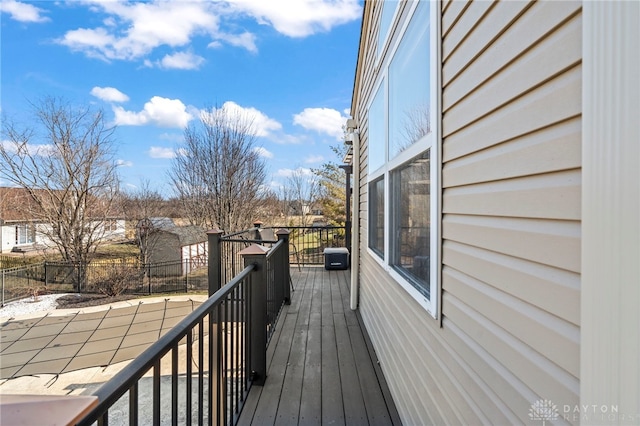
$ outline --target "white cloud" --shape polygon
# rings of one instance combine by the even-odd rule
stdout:
[[[166,67],[185,69],[193,69],[200,65],[197,54],[188,59],[183,53],[165,56],[161,61],[152,61],[147,58],[156,49],[162,47],[176,48],[189,46],[194,38],[202,36],[210,38],[214,45],[223,41],[233,46],[244,48],[252,52],[256,52],[255,36],[247,32],[236,34],[225,32],[220,28],[221,18],[233,19],[237,16],[222,2],[196,1],[171,1],[153,0],[145,2],[134,2],[91,0],[85,0],[84,4],[89,4],[93,12],[110,15],[102,20],[103,26],[92,28],[80,28],[68,31],[56,41],[76,51],[84,52],[87,56],[100,58],[106,60],[137,60],[142,58],[146,64],[157,63]]]
[[[312,130],[332,136],[338,140],[342,140],[343,132],[342,127],[348,117],[342,115],[339,111],[328,108],[307,108],[300,113],[294,115],[294,124],[299,125],[308,130]]]
[[[62,39],[57,40],[59,43],[65,45],[75,51],[84,51],[88,56],[103,59],[113,59],[118,57],[114,52],[113,46],[117,40],[113,35],[109,34],[107,30],[103,28],[91,29],[82,28],[67,32]]]
[[[299,136],[295,135],[280,135],[276,142],[283,144],[300,144],[304,142],[304,137]]]
[[[170,148],[151,146],[148,153],[151,158],[158,159],[172,159],[176,157],[176,151]]]
[[[270,136],[271,132],[280,130],[283,126],[278,122],[270,118],[265,114],[257,109],[252,107],[243,107],[232,101],[227,101],[222,105],[221,110],[225,110],[227,114],[232,117],[238,117],[246,121],[251,124],[254,135],[260,137]],[[215,109],[212,111],[203,111],[200,113],[204,115],[208,114],[215,113]]]
[[[54,153],[56,148],[51,144],[36,144],[26,143],[26,149],[29,155],[34,156],[48,156]],[[8,140],[4,140],[0,142],[0,143],[6,151],[12,153],[17,154],[19,150],[20,145],[15,142]]]
[[[188,45],[194,36],[206,34],[214,34],[218,31],[219,19],[208,2],[169,2],[165,1],[131,2],[87,0],[94,10],[110,15],[103,22],[105,26],[92,29],[84,28],[68,31],[58,42],[75,50],[82,51],[89,55],[109,60],[114,59],[132,60],[146,56],[160,46],[178,47]]]
[[[258,147],[254,148],[255,153],[256,152],[262,157],[269,159],[273,158],[274,157],[273,153],[262,147]]]
[[[256,35],[245,30],[237,30],[248,17],[261,24],[272,26],[276,31],[291,37],[305,37],[316,33],[330,31],[333,27],[361,18],[361,6],[358,0],[309,0],[287,1],[242,0],[220,1],[167,1],[163,0],[129,1],[85,0],[77,3],[89,6],[90,10],[101,17],[102,22],[99,26],[71,29],[55,41],[87,56],[108,60],[139,60],[147,65],[158,64],[183,69],[192,69],[198,63],[191,60],[185,62],[180,56],[170,55],[159,61],[150,57],[156,49],[163,47],[173,49],[190,47],[196,37],[205,37],[209,48],[218,48],[224,44],[245,49],[253,53],[257,53]],[[6,4],[28,6],[13,0],[3,0]],[[176,60],[182,66],[176,67],[172,60]]]
[[[129,97],[125,94],[121,92],[117,89],[110,87],[97,87],[97,86],[92,89],[90,93],[94,96],[104,101],[120,103],[129,101]]]
[[[154,125],[161,127],[171,127],[184,128],[193,117],[187,110],[187,108],[179,99],[170,99],[154,96],[144,106],[143,110],[139,112],[128,111],[119,106],[113,106],[113,110],[115,115],[115,123],[118,125],[129,125],[133,126]]]
[[[240,47],[244,48],[250,52],[257,53],[258,49],[255,42],[256,38],[254,34],[247,32],[237,35],[233,34],[229,34],[219,33],[218,38],[225,41],[233,46]],[[221,45],[219,41],[214,41],[208,46],[214,48],[218,47]]]
[[[278,32],[291,37],[305,37],[320,32],[326,32],[338,25],[346,23],[361,17],[361,7],[358,0],[321,0],[287,1],[241,0],[230,0],[231,7],[237,11],[251,16],[260,23],[272,25]]]
[[[279,169],[274,176],[286,178],[293,176],[295,174],[297,174],[301,176],[311,176],[314,174],[313,173],[310,169],[306,168],[299,167],[296,169]]]
[[[182,133],[163,133],[158,136],[159,140],[160,139],[173,142],[175,143],[179,143],[184,142],[184,134]]]
[[[0,3],[0,11],[11,15],[11,18],[20,22],[29,22],[40,23],[49,21],[49,18],[42,15],[46,11],[30,4],[13,0],[2,0]]]
[[[119,159],[116,162],[117,165],[123,167],[131,167],[133,166],[133,162],[127,160]]]
[[[321,155],[311,155],[307,157],[304,162],[308,164],[316,164],[322,162],[324,159],[325,158]]]
[[[165,55],[161,61],[159,61],[159,65],[163,68],[169,69],[173,69],[194,70],[199,68],[206,60],[202,57],[194,54],[190,52],[178,52],[171,55]]]

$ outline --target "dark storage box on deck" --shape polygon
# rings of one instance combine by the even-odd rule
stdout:
[[[324,248],[325,269],[347,269],[349,265],[349,252],[347,248],[343,247],[337,248]]]

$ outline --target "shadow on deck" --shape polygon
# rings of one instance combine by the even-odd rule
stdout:
[[[348,425],[380,425],[401,424],[397,412],[365,330],[358,318],[358,314],[349,308],[349,271],[327,271],[321,267],[306,267],[301,270],[292,267],[291,271],[294,288],[291,305],[284,308],[277,324],[277,328],[268,349],[267,356],[268,377],[263,387],[254,386],[251,390],[239,420],[239,425],[296,424],[304,425],[325,424]]]

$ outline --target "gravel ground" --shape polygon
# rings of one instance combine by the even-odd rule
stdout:
[[[7,318],[38,313],[45,313],[57,309],[71,309],[88,307],[102,305],[131,299],[136,297],[131,295],[121,295],[113,297],[109,297],[101,294],[72,294],[65,293],[61,294],[55,294],[41,295],[35,300],[31,297],[7,303],[5,306],[0,308],[0,318]]]
[[[0,308],[0,317],[7,318],[24,315],[55,310],[58,306],[57,299],[63,296],[67,296],[67,294],[52,294],[48,295],[39,295],[35,301],[33,297],[31,297],[11,302]]]

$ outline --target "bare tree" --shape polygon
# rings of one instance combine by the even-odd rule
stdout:
[[[397,152],[403,151],[417,141],[431,132],[430,115],[430,108],[426,105],[421,104],[415,106],[412,108],[405,111],[404,118],[402,121],[402,126],[399,130],[398,138],[395,140]]]
[[[286,186],[282,189],[283,199],[288,200],[294,208],[296,214],[300,216],[300,226],[309,226],[308,218],[318,201],[320,193],[320,187],[318,177],[311,170],[298,167],[291,174],[287,179]]]
[[[67,103],[55,98],[48,97],[33,105],[35,122],[25,129],[19,129],[15,124],[4,121],[3,130],[4,141],[0,145],[0,176],[14,185],[22,188],[28,193],[30,202],[22,206],[32,219],[39,223],[38,231],[57,248],[64,260],[85,265],[95,251],[106,230],[106,225],[114,216],[112,205],[118,186],[117,164],[114,157],[113,142],[114,128],[106,125],[102,111],[94,111],[87,107],[73,108]],[[79,274],[81,283],[85,274]]]
[[[269,225],[283,225],[288,223],[287,211],[284,204],[278,194],[273,190],[265,190],[260,201],[260,204],[256,211],[254,219],[258,219],[263,222]]]
[[[228,232],[248,228],[255,218],[256,209],[260,202],[266,175],[264,162],[255,149],[255,134],[252,121],[238,112],[223,107],[210,109],[201,115],[198,123],[185,130],[185,144],[174,160],[169,176],[192,224],[210,228],[216,226]]]
[[[165,201],[159,192],[151,188],[151,183],[147,180],[142,180],[139,188],[134,191],[123,195],[123,205],[126,219],[134,223],[136,228],[135,239],[139,249],[140,262],[143,264],[149,263],[149,259],[154,249],[154,243],[155,239],[149,237],[157,231],[156,226],[153,220],[154,217],[164,216],[165,206]]]

